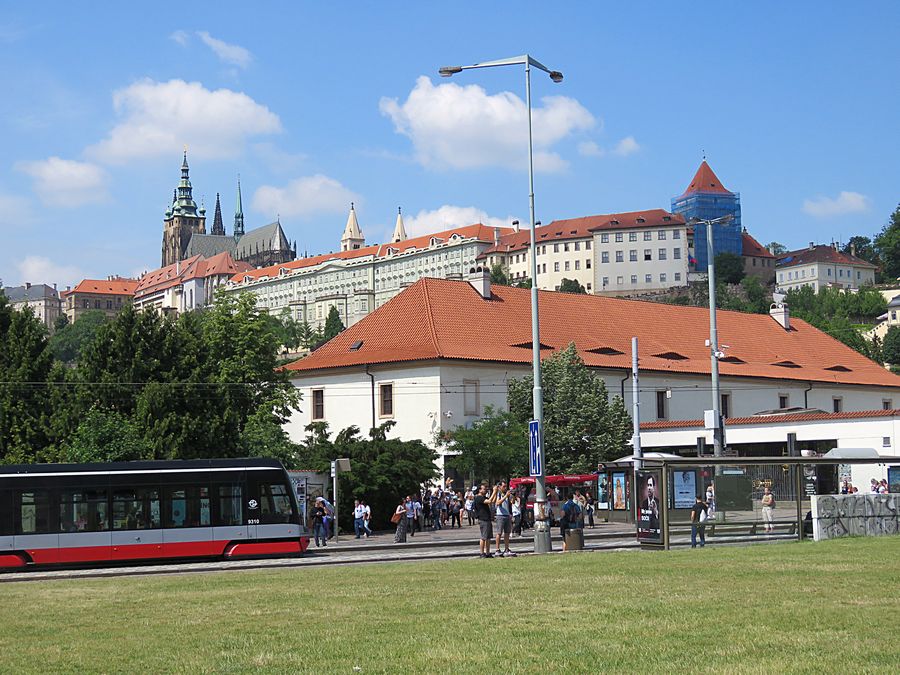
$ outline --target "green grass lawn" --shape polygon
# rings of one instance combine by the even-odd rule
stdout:
[[[797,672],[897,672],[900,660],[900,537],[656,552],[586,553],[488,560],[467,560],[152,577],[0,584],[0,671],[69,672],[252,671],[342,673],[405,672],[583,672],[676,671],[772,673]]]

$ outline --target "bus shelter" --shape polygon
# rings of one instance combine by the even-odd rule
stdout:
[[[628,521],[636,523],[636,534],[643,545],[665,549],[689,543],[692,508],[698,496],[709,504],[709,517],[705,524],[707,541],[717,542],[808,538],[812,533],[813,498],[839,494],[843,483],[840,476],[849,475],[853,465],[875,464],[888,465],[897,462],[897,458],[880,456],[873,450],[864,453],[837,449],[818,457],[714,457],[646,456],[627,470],[624,462],[607,465],[609,474],[621,480]],[[763,512],[762,498],[767,488],[774,497],[774,505]],[[891,491],[900,491],[900,483],[891,483]],[[857,486],[864,496],[868,486]],[[898,524],[894,513],[893,529],[897,531]]]

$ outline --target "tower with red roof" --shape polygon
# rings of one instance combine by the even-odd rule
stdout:
[[[672,212],[683,216],[687,222],[695,218],[703,220],[713,220],[731,214],[732,220],[726,224],[714,225],[713,240],[715,254],[727,252],[741,256],[742,252],[742,236],[740,195],[725,188],[704,158],[684,193],[672,199]],[[706,250],[706,225],[697,223],[694,227],[695,269],[705,270],[708,264]]]

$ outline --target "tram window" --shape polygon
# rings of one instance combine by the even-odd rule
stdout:
[[[25,534],[46,533],[50,532],[50,507],[49,492],[45,490],[37,490],[29,492],[20,492],[20,510],[16,530],[16,534]]]
[[[60,531],[65,532],[94,532],[107,530],[109,526],[108,519],[108,512],[107,495],[105,490],[84,489],[66,490],[60,494]]]
[[[219,507],[218,520],[217,525],[222,526],[239,525],[243,523],[242,510],[242,490],[240,485],[218,485]]]
[[[113,529],[120,530],[159,528],[161,524],[159,490],[155,488],[124,488],[113,491]]]
[[[290,498],[287,486],[283,484],[260,484],[260,513],[262,521],[268,523],[282,523],[291,521],[292,511]]]
[[[205,486],[190,486],[179,488],[170,488],[166,490],[166,499],[167,505],[165,526],[174,528],[210,526],[210,507],[209,488]]]

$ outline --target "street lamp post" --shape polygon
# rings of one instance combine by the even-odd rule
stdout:
[[[525,65],[525,71],[527,119],[528,119],[528,160],[531,264],[531,276],[532,280],[531,293],[533,376],[533,414],[538,423],[541,437],[537,446],[539,470],[539,474],[535,476],[535,528],[534,549],[536,553],[550,552],[551,548],[550,523],[545,519],[547,498],[545,480],[545,464],[543,454],[543,408],[541,378],[540,335],[539,324],[536,249],[536,228],[534,194],[531,91],[530,71],[532,66],[547,73],[553,82],[558,83],[563,80],[562,72],[551,70],[527,54],[520,56],[475,64],[467,66],[447,66],[440,68],[439,73],[442,77],[449,77],[464,70],[512,65]]]
[[[708,282],[710,325],[710,336],[709,341],[711,364],[712,396],[714,432],[713,436],[714,446],[714,456],[719,457],[723,456],[724,437],[721,413],[721,405],[718,362],[722,355],[718,348],[716,305],[713,225],[729,223],[732,219],[731,214],[714,219],[691,219],[694,224],[704,223],[706,227],[706,241],[708,264]]]

